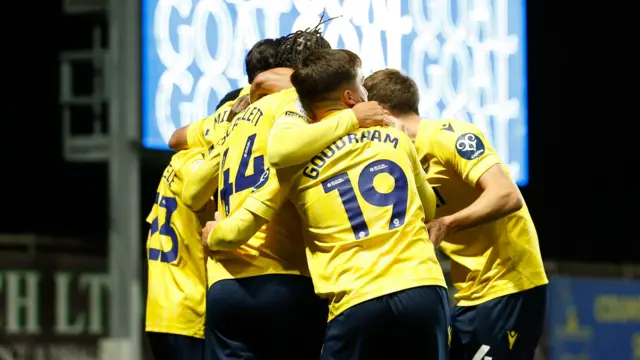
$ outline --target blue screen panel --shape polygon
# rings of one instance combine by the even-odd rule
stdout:
[[[640,358],[640,282],[617,280],[554,277],[550,283],[550,304],[548,314],[549,360],[605,359],[616,360]]]
[[[362,56],[367,73],[388,67],[402,70],[417,82],[421,96],[420,113],[425,118],[451,117],[472,122],[481,129],[507,164],[519,186],[528,183],[528,138],[527,131],[525,2],[507,0],[459,1],[407,0],[389,1],[367,0],[200,0],[142,0],[142,57],[143,145],[151,149],[166,149],[170,135],[176,129],[213,113],[220,99],[229,91],[245,85],[244,57],[253,44],[263,38],[275,38],[317,24],[324,8],[330,17],[340,16],[322,26],[323,33],[333,47],[350,49]]]

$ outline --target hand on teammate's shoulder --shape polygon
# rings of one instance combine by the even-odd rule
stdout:
[[[238,97],[234,103],[227,116],[227,122],[231,122],[235,116],[244,110],[251,104],[249,95],[245,95]]]
[[[377,101],[369,101],[365,102],[359,103],[352,107],[352,111],[353,111],[359,123],[359,127],[364,128],[375,126],[385,126],[385,111],[383,107],[379,105]]]

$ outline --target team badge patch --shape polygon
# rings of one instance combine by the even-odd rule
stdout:
[[[485,146],[479,136],[475,134],[471,133],[466,133],[459,136],[456,141],[456,150],[458,155],[464,159],[469,160],[473,160],[478,158],[484,154],[485,150]]]
[[[268,167],[262,175],[259,181],[254,187],[252,191],[253,192],[260,189],[261,188],[265,186],[268,181],[270,173],[270,169]]]

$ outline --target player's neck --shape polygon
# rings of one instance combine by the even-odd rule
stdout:
[[[419,126],[421,119],[419,115],[415,114],[411,114],[399,115],[394,114],[392,115],[401,121],[404,127],[405,131],[412,141],[415,141],[418,132]]]
[[[349,108],[345,104],[340,101],[322,101],[317,103],[310,109],[312,112],[312,119],[315,121],[319,121],[330,115],[334,113]]]

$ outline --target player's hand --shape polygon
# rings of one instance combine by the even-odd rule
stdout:
[[[237,98],[229,112],[226,120],[227,122],[231,122],[235,117],[238,114],[244,110],[251,104],[249,95],[244,95],[238,98]]]
[[[369,101],[365,102],[359,103],[352,107],[352,111],[353,111],[359,123],[359,127],[364,128],[375,126],[385,126],[385,110],[375,101]]]
[[[215,212],[213,221],[208,221],[202,231],[202,234],[201,241],[204,248],[207,249],[209,248],[208,239],[210,234],[214,229],[218,222],[222,220],[221,214],[219,212]]]
[[[448,234],[450,230],[449,226],[448,217],[442,217],[432,220],[426,224],[429,236],[429,239],[435,247],[438,247],[443,240]]]

